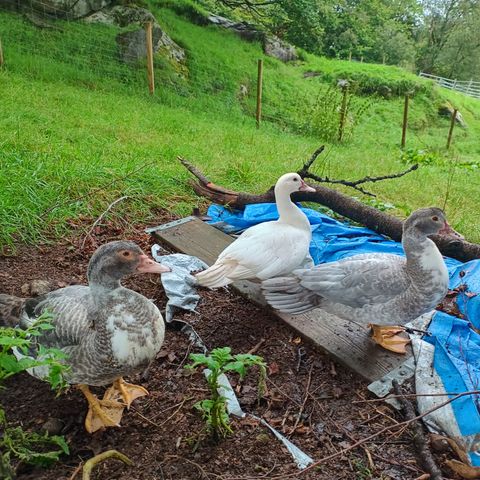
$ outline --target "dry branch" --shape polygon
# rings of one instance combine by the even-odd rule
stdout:
[[[311,202],[318,203],[327,207],[339,214],[365,226],[378,233],[389,237],[396,241],[400,241],[402,236],[402,220],[363,203],[349,196],[325,186],[316,184],[314,187],[316,192],[297,192],[292,195],[292,199],[296,202]],[[243,210],[249,204],[275,202],[273,187],[261,194],[256,195],[243,192],[236,192],[217,185],[212,182],[187,160],[179,157],[179,161],[196,177],[197,181],[190,180],[190,184],[197,195],[207,198],[216,203],[228,206],[234,209]],[[468,242],[459,237],[454,236],[436,235],[431,238],[436,243],[443,255],[465,262],[473,259],[480,258],[480,245]],[[376,177],[367,177],[349,183],[360,183],[368,181],[378,181],[390,178],[397,178],[412,171],[413,167],[409,170],[388,176]],[[306,173],[323,149],[321,146],[303,166],[298,173],[305,177]]]
[[[422,424],[417,419],[416,421],[412,421],[411,426],[414,432],[413,441],[418,457],[419,462],[422,468],[430,474],[430,480],[443,480],[443,476],[433,457],[428,445],[428,441],[425,436]],[[402,391],[397,381],[393,379],[392,383],[395,392],[398,396],[406,419],[411,420],[415,418],[416,414],[412,403],[402,395]]]

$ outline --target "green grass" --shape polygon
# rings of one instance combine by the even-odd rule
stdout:
[[[405,169],[399,147],[404,98],[394,95],[389,99],[366,94],[385,84],[396,94],[406,85],[417,92],[411,101],[407,147],[437,152],[440,160],[400,179],[367,185],[378,197],[378,201],[396,205],[395,213],[404,216],[417,207],[429,205],[444,205],[448,190],[447,212],[454,226],[472,241],[480,241],[480,229],[477,223],[479,175],[474,166],[480,164],[480,102],[455,93],[437,90],[429,83],[397,68],[323,59],[308,55],[305,61],[289,66],[263,55],[259,44],[245,42],[225,31],[193,24],[164,7],[155,10],[165,30],[187,51],[187,77],[182,77],[174,66],[158,57],[156,61],[157,94],[152,98],[147,94],[144,66],[126,67],[117,60],[114,38],[119,28],[63,23],[61,31],[37,30],[19,17],[0,12],[0,36],[5,47],[6,67],[0,74],[1,107],[0,116],[0,248],[15,241],[36,242],[66,234],[79,217],[96,218],[114,199],[127,194],[129,198],[116,206],[114,210],[139,225],[152,222],[157,208],[165,208],[184,216],[200,201],[185,183],[189,176],[175,161],[178,154],[198,164],[213,180],[230,188],[259,192],[270,186],[283,172],[296,170],[324,140],[321,130],[310,127],[309,116],[315,111],[316,99],[326,95],[336,79],[347,75],[357,80],[355,102],[367,102],[368,109],[345,144],[327,144],[327,151],[318,161],[318,171],[331,177],[353,179],[367,175],[382,175]],[[447,98],[462,111],[469,129],[455,128],[453,148],[447,156],[445,149],[449,121],[437,116],[436,106]],[[256,60],[264,57],[264,115],[267,120],[258,131],[254,123]],[[303,71],[321,71],[320,77],[303,79]],[[240,83],[250,89],[246,99],[239,98]],[[471,168],[451,167],[456,163],[474,164]],[[90,46],[96,45],[101,55],[96,58]]]

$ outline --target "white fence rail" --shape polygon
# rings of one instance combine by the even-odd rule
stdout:
[[[419,75],[421,77],[433,80],[439,85],[443,87],[448,89],[457,91],[476,98],[480,98],[480,82],[471,80],[469,81],[463,81],[455,80],[437,76],[422,72],[420,72]]]

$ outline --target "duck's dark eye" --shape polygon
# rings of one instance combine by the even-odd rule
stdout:
[[[297,182],[298,180],[299,179],[295,177],[294,176],[293,181]]]
[[[122,254],[124,257],[129,257],[131,254],[131,252],[127,251],[123,251]]]
[[[437,221],[439,220],[438,216],[434,216],[433,215],[432,220],[436,222]]]

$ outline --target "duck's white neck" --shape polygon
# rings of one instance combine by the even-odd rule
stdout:
[[[275,196],[280,222],[285,223],[309,230],[310,226],[306,216],[291,200],[289,193],[276,186],[275,189]]]
[[[414,275],[414,281],[417,277],[421,282],[424,274],[430,274],[441,279],[448,282],[448,271],[442,256],[435,243],[430,239],[424,236],[420,237],[414,233],[404,233],[402,240],[402,244],[407,258],[407,267],[408,271],[417,273],[422,270],[423,275]]]

